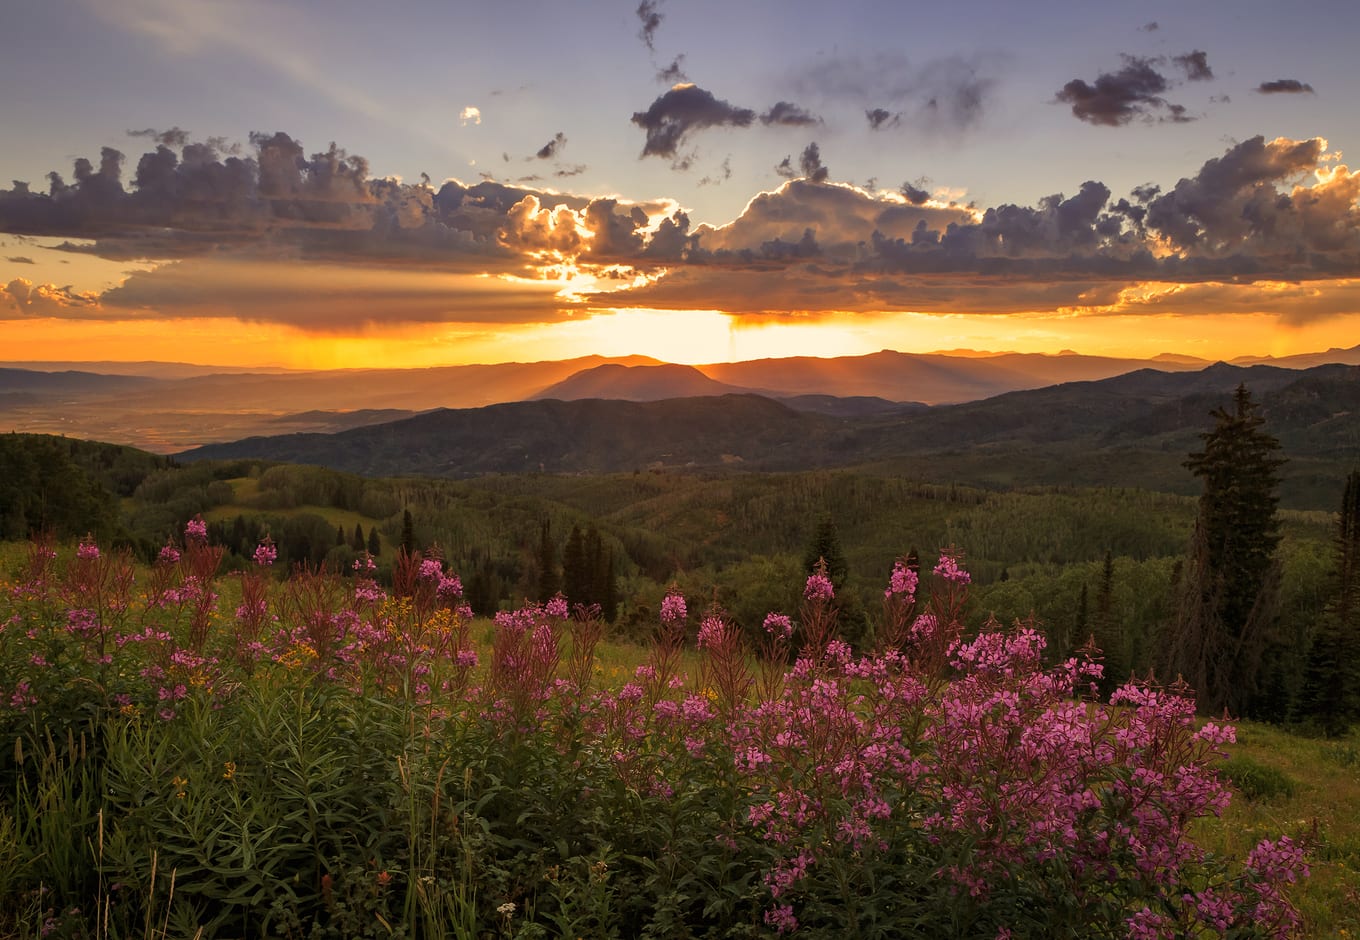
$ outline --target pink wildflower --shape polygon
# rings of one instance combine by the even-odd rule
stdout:
[[[661,620],[667,624],[674,624],[685,620],[687,616],[687,609],[685,599],[680,593],[668,593],[662,601],[660,612]]]
[[[804,599],[811,601],[831,601],[834,597],[834,587],[831,581],[824,573],[814,573],[808,577],[804,592]]]
[[[77,550],[77,557],[84,560],[97,560],[100,556],[100,550],[97,544],[91,536],[87,535],[79,544]]]
[[[771,612],[764,618],[763,627],[767,634],[776,637],[788,638],[792,635],[793,629],[792,621],[787,615]]]
[[[261,567],[270,567],[277,559],[277,550],[268,536],[257,547],[254,552],[253,558],[256,564]]]
[[[906,566],[902,561],[898,560],[894,565],[888,588],[884,592],[884,597],[904,596],[909,601],[913,599],[918,585],[918,578],[917,573]]]
[[[185,535],[186,541],[203,542],[207,542],[207,525],[201,516],[196,516],[187,523],[185,529]]]
[[[968,584],[971,580],[971,574],[959,567],[957,560],[952,554],[944,553],[940,558],[934,569],[934,573],[947,581],[959,584]]]

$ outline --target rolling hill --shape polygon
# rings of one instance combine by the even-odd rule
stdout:
[[[1284,492],[1293,505],[1315,505],[1309,492],[1325,490],[1360,453],[1360,367],[1332,365],[1299,371],[1269,366],[1240,367],[1218,364],[1194,373],[1144,370],[1100,381],[1070,383],[925,410],[840,416],[802,411],[757,395],[730,395],[649,402],[541,400],[458,410],[439,410],[408,419],[331,434],[300,434],[256,438],[199,448],[180,455],[183,460],[242,457],[308,463],[370,475],[426,474],[452,477],[517,472],[586,473],[668,468],[732,468],[782,470],[875,463],[930,462],[947,471],[930,477],[988,484],[1063,483],[1142,485],[1186,491],[1192,483],[1180,465],[1210,422],[1209,411],[1226,403],[1233,389],[1244,381],[1263,404],[1269,427],[1295,460],[1286,472],[1311,481]],[[1330,505],[1334,497],[1317,496],[1317,506]]]

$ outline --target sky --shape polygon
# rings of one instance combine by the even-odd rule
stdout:
[[[1291,8],[1253,0],[1148,3],[850,0],[836,4],[755,0],[393,0],[1,0],[0,88],[0,360],[155,360],[305,368],[408,366],[639,355],[680,363],[966,349],[1150,357],[1166,351],[1212,359],[1302,352],[1360,344],[1360,183],[1344,155],[1360,151],[1360,66],[1353,55],[1360,5],[1348,0]]]

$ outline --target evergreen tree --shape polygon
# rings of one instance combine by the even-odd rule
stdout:
[[[414,553],[416,548],[413,517],[409,509],[403,511],[403,517],[400,546],[402,550],[409,555]]]
[[[1131,670],[1125,632],[1113,606],[1114,588],[1114,568],[1112,552],[1107,548],[1104,558],[1100,583],[1096,594],[1095,613],[1092,630],[1096,645],[1103,651],[1104,672],[1100,686],[1102,693],[1107,695],[1127,680]]]
[[[1303,707],[1306,714],[1317,722],[1327,736],[1344,736],[1352,722],[1360,718],[1360,469],[1348,474],[1344,489],[1336,543],[1335,592],[1319,624],[1310,649],[1303,698]]]
[[[1232,409],[1214,409],[1215,427],[1201,436],[1204,450],[1190,454],[1184,465],[1204,482],[1191,548],[1181,581],[1177,613],[1163,652],[1164,675],[1181,677],[1194,689],[1201,712],[1248,714],[1260,676],[1264,649],[1269,643],[1279,590],[1280,570],[1275,551],[1280,539],[1277,515],[1279,468],[1284,462],[1278,441],[1262,429],[1264,421],[1244,384],[1236,390]]]
[[[578,525],[573,525],[565,544],[562,556],[562,590],[570,605],[592,603],[592,573],[587,556],[585,541]]]
[[[381,549],[381,543],[378,531],[377,525],[374,525],[370,530],[368,537],[366,546],[368,554],[374,558],[379,556]]]
[[[342,525],[337,525],[335,543],[336,546],[344,546],[348,544],[348,540]]]
[[[557,570],[556,549],[551,533],[550,518],[543,516],[540,526],[540,542],[537,555],[538,571],[538,600],[545,603],[559,592],[561,585]]]
[[[848,575],[848,563],[841,544],[836,526],[828,513],[823,517],[819,524],[804,556],[804,570],[810,575],[820,559],[825,561],[828,576],[838,594],[844,586]]]
[[[366,540],[361,523],[356,523],[354,531],[350,541],[350,546],[356,552],[363,552],[366,547]]]

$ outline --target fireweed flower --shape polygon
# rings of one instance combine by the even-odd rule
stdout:
[[[700,649],[711,648],[720,644],[724,638],[725,630],[722,620],[714,616],[704,617],[701,622],[696,640],[696,646]]]
[[[418,577],[422,580],[433,581],[438,582],[443,576],[441,560],[435,559],[423,559],[420,565]]]
[[[460,579],[455,574],[446,577],[441,575],[439,579],[436,594],[440,601],[451,602],[463,596],[463,587]]]
[[[967,571],[960,568],[955,557],[949,554],[942,554],[934,569],[934,573],[947,581],[959,584],[968,584],[971,580],[971,576]]]
[[[100,550],[92,536],[87,535],[79,544],[77,550],[77,557],[84,560],[97,560],[100,556]]]
[[[548,616],[560,619],[564,619],[569,615],[567,600],[559,593],[549,600],[545,606],[545,612]]]
[[[896,596],[905,596],[908,601],[912,600],[918,585],[918,577],[916,572],[907,567],[900,560],[895,562],[888,587],[884,593],[885,598],[890,598]]]
[[[808,577],[804,592],[804,599],[811,601],[831,601],[834,597],[834,587],[831,581],[825,574],[815,573]]]
[[[256,564],[261,567],[270,567],[277,559],[277,550],[270,539],[267,538],[257,546],[254,552],[253,558]]]
[[[660,615],[663,623],[672,624],[685,620],[687,616],[687,607],[683,595],[676,593],[668,593],[661,603]]]
[[[763,624],[763,628],[768,635],[775,637],[781,637],[786,639],[792,636],[793,626],[791,619],[787,615],[771,612],[766,615]]]
[[[157,564],[166,565],[173,565],[179,562],[181,555],[177,548],[168,543],[160,549],[157,558]]]
[[[207,542],[207,525],[201,516],[197,516],[187,523],[185,529],[185,537],[186,541]]]

